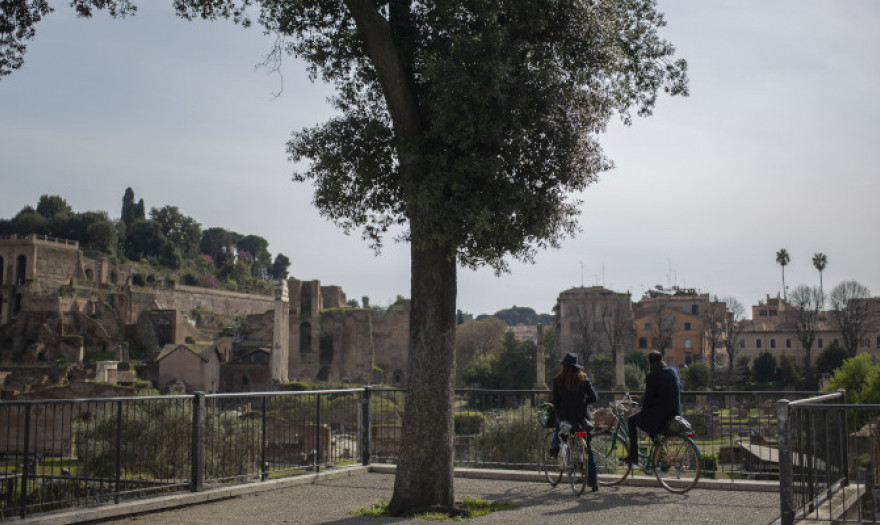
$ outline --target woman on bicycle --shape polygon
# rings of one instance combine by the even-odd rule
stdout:
[[[589,455],[588,460],[588,478],[587,483],[595,493],[598,489],[598,480],[590,440],[589,432],[592,428],[589,404],[597,402],[597,393],[582,366],[578,364],[578,356],[573,353],[567,353],[561,361],[562,369],[555,377],[553,382],[551,398],[555,414],[555,431],[550,452],[551,457],[557,457],[560,444],[559,427],[560,421],[567,421],[577,429],[588,431],[587,443]]]

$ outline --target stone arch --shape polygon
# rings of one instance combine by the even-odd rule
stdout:
[[[87,268],[85,271],[86,280],[89,281],[94,281],[94,270],[91,268]]]
[[[303,286],[301,293],[300,309],[301,315],[306,316],[310,316],[312,307],[311,287],[307,287]]]
[[[17,316],[21,310],[22,296],[21,292],[15,295],[13,307],[11,313],[11,317]]]
[[[118,273],[115,269],[111,272],[110,276],[110,280],[112,284],[117,285],[118,283],[119,275]]]
[[[300,353],[310,353],[311,349],[311,325],[307,322],[303,322],[300,326]]]
[[[27,259],[25,255],[19,255],[17,258],[16,275],[15,284],[19,285],[23,284],[26,277],[26,269]]]
[[[334,353],[334,340],[332,334],[322,334],[320,339],[319,348],[319,363],[323,365],[329,365],[333,363]]]

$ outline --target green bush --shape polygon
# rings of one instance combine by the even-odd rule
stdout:
[[[141,403],[122,407],[123,418],[119,440],[122,445],[119,455],[124,477],[145,477],[153,479],[189,479],[191,474],[190,449],[192,438],[192,410],[190,405],[170,405],[163,403]],[[255,428],[236,412],[208,409],[206,413],[206,432],[210,436],[205,442],[205,477],[209,479],[225,478],[257,471],[261,437],[259,425]],[[97,477],[115,477],[116,454],[117,414],[114,410],[95,415],[93,420],[84,419],[75,425],[74,432],[77,454],[80,460],[79,472],[83,475]]]
[[[487,422],[482,433],[477,436],[474,443],[475,449],[475,457],[479,458],[482,463],[500,463],[512,466],[532,465],[535,461],[537,440],[536,435],[535,417],[533,409],[529,407],[522,407],[505,411],[502,415]]]
[[[717,470],[718,466],[718,458],[717,454],[703,454],[701,457],[702,477],[709,478],[715,478],[715,474]]]
[[[457,412],[454,416],[454,430],[456,435],[477,434],[481,431],[485,418],[482,413],[474,411]]]

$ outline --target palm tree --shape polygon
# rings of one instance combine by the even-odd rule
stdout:
[[[812,261],[815,268],[819,271],[820,275],[820,292],[822,295],[822,301],[824,304],[823,277],[823,271],[827,265],[827,257],[823,252],[818,252],[814,254]]]
[[[782,248],[776,254],[776,261],[782,268],[782,281],[783,295],[783,299],[786,300],[786,290],[784,278],[784,270],[785,266],[789,263],[790,257],[786,249]]]

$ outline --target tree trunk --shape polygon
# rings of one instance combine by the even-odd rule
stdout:
[[[401,449],[398,459],[393,495],[388,508],[391,515],[400,516],[431,509],[438,510],[453,510],[455,503],[453,480],[453,409],[455,359],[454,348],[456,293],[456,266],[455,251],[450,249],[420,248],[414,232],[411,247],[411,286],[410,347]]]

